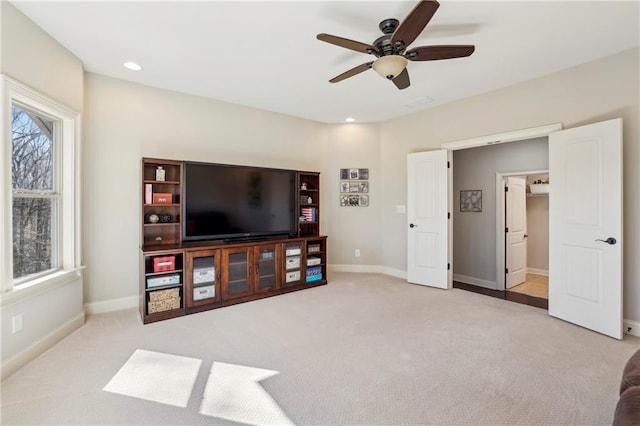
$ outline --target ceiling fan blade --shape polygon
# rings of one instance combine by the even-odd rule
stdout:
[[[376,48],[368,44],[359,42],[352,40],[344,38],[323,33],[317,35],[317,39],[325,42],[356,51],[358,52],[370,54],[379,54]]]
[[[372,67],[373,61],[371,62],[365,63],[355,67],[333,78],[328,82],[336,83],[353,76],[365,71]]]
[[[421,0],[414,8],[396,30],[392,36],[391,41],[392,45],[399,41],[403,43],[405,47],[410,45],[420,34],[424,29],[435,13],[439,6],[438,2],[434,0]]]
[[[417,47],[406,52],[405,57],[412,61],[426,61],[435,60],[448,59],[471,56],[475,49],[475,45],[441,45],[439,46],[425,46]]]
[[[406,67],[401,73],[392,80],[396,87],[401,90],[406,88],[410,86],[410,82],[409,75]]]

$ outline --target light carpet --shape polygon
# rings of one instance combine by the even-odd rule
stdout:
[[[220,390],[209,378],[214,362],[272,371],[259,384],[287,419],[296,424],[336,425],[341,424],[443,424],[529,425],[558,424],[600,425],[611,424],[621,375],[626,360],[640,345],[639,338],[626,336],[621,342],[551,317],[544,310],[456,289],[446,291],[408,284],[396,278],[378,274],[331,273],[325,286],[142,326],[136,309],[90,316],[85,325],[2,383],[2,424],[239,424],[200,412],[208,395]],[[137,351],[169,355],[168,359],[185,363],[197,376],[184,379],[191,388],[185,406],[150,400],[118,391],[118,383],[128,383],[118,374]],[[245,402],[247,412],[255,409],[250,400]]]

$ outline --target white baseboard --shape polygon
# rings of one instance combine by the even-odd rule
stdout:
[[[346,272],[369,273],[382,273],[383,267],[378,265],[360,265],[338,264],[331,264],[327,266],[329,271],[340,272]]]
[[[85,304],[85,312],[88,314],[97,314],[121,310],[139,307],[139,296],[131,296],[129,297],[121,298],[98,302],[90,303]]]
[[[626,319],[623,322],[623,330],[624,334],[640,337],[640,322],[639,322]]]
[[[453,280],[464,283],[478,286],[489,289],[496,290],[497,288],[497,283],[495,282],[467,276],[457,274],[453,274]]]
[[[407,272],[403,270],[376,265],[331,264],[327,266],[329,271],[338,272],[345,272],[368,273],[379,273],[399,278],[406,280],[407,276]]]
[[[12,357],[2,364],[1,369],[1,380],[5,379],[23,367],[59,342],[74,331],[84,325],[85,319],[85,315],[83,311],[71,319],[48,335],[43,337],[19,353]]]
[[[527,273],[545,276],[549,277],[549,273],[548,270],[539,269],[535,268],[529,268],[528,266],[527,271]]]
[[[383,267],[382,273],[391,276],[405,280],[407,279],[407,271],[403,270],[395,269],[396,268]]]
[[[405,280],[407,279],[407,272],[400,269],[390,268],[385,267],[387,266],[373,265],[340,265],[332,264],[327,267],[329,271],[338,272],[358,272],[376,274],[383,274],[398,278]]]

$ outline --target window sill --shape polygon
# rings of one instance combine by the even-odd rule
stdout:
[[[82,277],[82,270],[86,267],[83,266],[72,269],[59,271],[42,277],[37,278],[21,284],[4,293],[0,294],[0,306],[4,307],[8,305],[13,304],[38,295],[69,283]]]

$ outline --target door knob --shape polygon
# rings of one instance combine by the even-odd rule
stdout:
[[[615,245],[617,242],[616,238],[610,237],[605,240],[601,239],[596,239],[595,241],[605,242],[606,243],[610,245]]]
[[[413,228],[418,226],[416,225],[412,223],[412,224],[409,225],[410,228]]]

